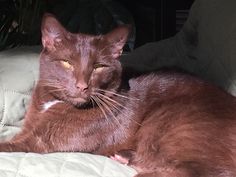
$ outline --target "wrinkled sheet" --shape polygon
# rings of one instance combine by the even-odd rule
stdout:
[[[132,169],[127,166],[118,163],[106,157],[88,154],[78,153],[55,153],[40,155],[42,154],[26,153],[0,153],[0,177],[132,177],[136,172]]]

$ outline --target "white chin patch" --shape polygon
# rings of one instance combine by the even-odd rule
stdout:
[[[43,104],[42,109],[42,111],[40,112],[45,112],[53,106],[57,104],[63,102],[59,100],[52,100],[54,101],[49,101]]]

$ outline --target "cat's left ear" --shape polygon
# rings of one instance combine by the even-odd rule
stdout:
[[[131,30],[131,25],[123,25],[116,28],[107,34],[106,33],[105,37],[109,43],[110,44],[107,44],[111,46],[112,56],[113,58],[117,58],[122,54],[123,50],[123,48],[128,38],[129,34]]]
[[[43,17],[41,27],[42,39],[42,43],[43,47],[48,49],[51,50],[55,50],[56,45],[60,43],[64,37],[66,31],[57,19],[52,14],[46,13]]]

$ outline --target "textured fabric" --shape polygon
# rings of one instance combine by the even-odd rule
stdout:
[[[127,166],[118,163],[106,157],[88,154],[78,153],[61,153],[43,154],[45,155],[30,153],[0,153],[0,177],[130,177],[134,176],[136,172],[132,169]]]
[[[11,138],[16,133],[20,130],[20,126],[22,125],[22,121],[26,110],[26,107],[30,99],[31,92],[36,82],[38,75],[38,65],[39,49],[34,47],[33,48],[25,47],[9,50],[0,53],[0,141]]]

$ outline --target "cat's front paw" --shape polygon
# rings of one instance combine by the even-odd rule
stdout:
[[[116,161],[120,163],[125,165],[129,165],[131,161],[132,160],[135,153],[135,151],[131,150],[122,150],[116,153],[112,156],[110,156],[111,159]]]
[[[130,160],[117,154],[112,155],[114,156],[110,156],[111,159],[116,161],[122,164],[127,165],[128,165],[129,161]]]

